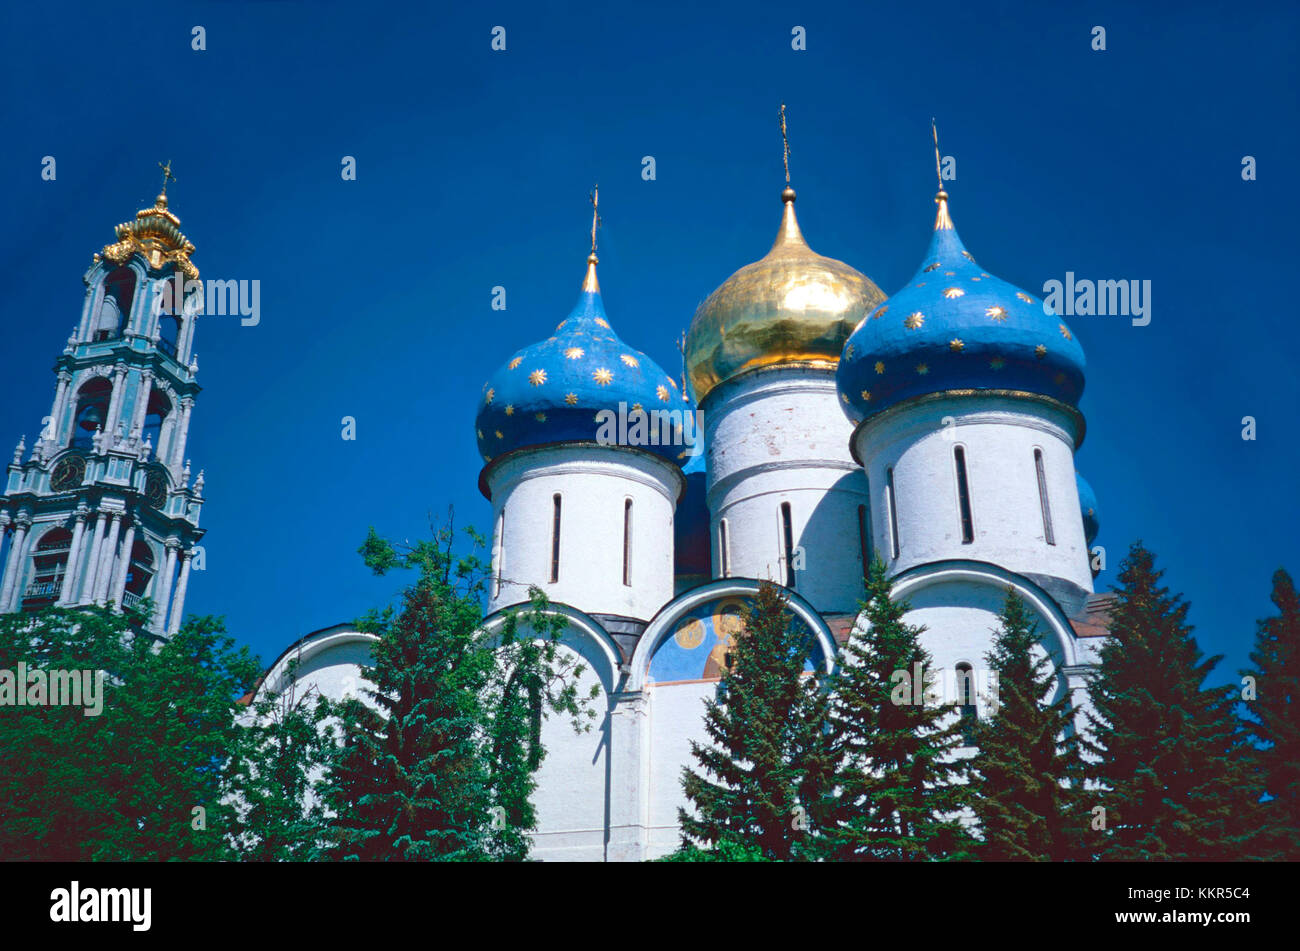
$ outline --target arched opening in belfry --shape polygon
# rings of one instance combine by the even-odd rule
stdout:
[[[47,531],[37,543],[33,552],[33,576],[24,592],[23,603],[24,610],[36,610],[54,603],[60,595],[71,547],[72,533],[65,528],[59,527]]]
[[[155,562],[152,550],[145,541],[136,540],[131,550],[123,602],[124,606],[132,606],[144,595],[155,572]]]
[[[74,419],[69,445],[73,448],[91,449],[93,437],[96,431],[104,427],[107,417],[112,391],[112,385],[105,377],[94,377],[83,384],[77,394]]]
[[[154,390],[150,395],[143,426],[141,437],[142,441],[148,440],[152,445],[155,458],[159,455],[161,448],[162,429],[164,422],[172,411],[172,405],[170,400],[164,393]]]
[[[120,337],[125,329],[135,292],[136,276],[133,270],[126,266],[117,268],[104,279],[104,294],[97,316],[92,336],[92,340],[108,340]]]

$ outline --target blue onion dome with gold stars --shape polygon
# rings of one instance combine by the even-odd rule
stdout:
[[[1058,316],[1045,312],[1042,300],[982,270],[960,240],[949,213],[947,192],[940,190],[935,198],[938,208],[933,237],[921,267],[904,288],[866,314],[846,342],[836,375],[843,410],[856,423],[912,398],[935,393],[974,390],[1031,394],[1076,407],[1084,386],[1084,352],[1071,330]]]
[[[1100,519],[1095,492],[1083,476],[1076,473],[1076,479],[1085,533],[1086,541],[1090,546],[1099,533]]]
[[[685,351],[687,375],[697,405],[719,384],[754,369],[784,364],[835,368],[845,341],[860,318],[886,298],[871,280],[846,263],[815,253],[805,241],[795,215],[795,191],[787,186],[782,194],[783,216],[776,239],[767,256],[736,271],[702,303],[694,316],[687,337]]]
[[[556,328],[555,335],[517,351],[484,384],[477,404],[476,433],[479,450],[485,464],[518,449],[561,443],[597,443],[601,427],[600,410],[611,410],[617,419],[621,403],[630,428],[638,411],[683,410],[682,398],[676,382],[648,356],[624,343],[611,327],[605,311],[596,273],[597,257],[594,251],[589,257],[586,277],[576,307]],[[678,463],[681,444],[638,447]]]

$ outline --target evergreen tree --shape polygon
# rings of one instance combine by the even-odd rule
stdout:
[[[237,650],[217,618],[192,618],[174,635],[160,643],[144,630],[150,605],[144,603],[141,611],[118,614],[103,608],[51,608],[37,614],[11,614],[0,617],[0,670],[15,672],[20,662],[30,670],[103,671],[102,711],[89,716],[84,706],[14,706],[5,691],[8,681],[0,676],[0,851],[5,860],[221,860],[231,858],[230,839],[240,828],[232,803],[238,788],[229,752],[240,742],[236,700],[252,688],[259,666],[243,647]]]
[[[1105,808],[1106,830],[1093,833],[1092,853],[1107,860],[1209,860],[1251,857],[1260,787],[1253,774],[1245,730],[1234,713],[1235,693],[1232,687],[1208,688],[1204,682],[1220,658],[1202,656],[1186,620],[1189,604],[1158,583],[1164,573],[1155,569],[1153,554],[1135,542],[1122,565],[1109,635],[1100,651],[1100,664],[1089,685],[1095,713],[1089,716],[1092,735],[1084,747],[1097,758],[1087,765],[1086,774],[1100,786],[1085,796]]]
[[[1045,699],[1053,690],[1056,680],[1051,662],[1045,654],[1034,652],[1040,637],[1023,600],[1009,588],[993,644],[985,659],[991,673],[996,676],[996,698],[991,716],[977,725],[973,737],[978,748],[970,763],[971,805],[983,836],[975,852],[980,859],[998,861],[1058,861],[1074,856],[1081,825],[1067,782],[1076,786],[1081,777],[1073,713],[1068,692],[1052,702]]]
[[[1300,600],[1290,574],[1279,568],[1273,576],[1272,600],[1279,614],[1259,622],[1255,649],[1251,656],[1253,670],[1244,672],[1254,677],[1254,696],[1247,699],[1247,706],[1253,717],[1247,728],[1262,747],[1255,754],[1269,799],[1261,805],[1260,812],[1269,856],[1290,861],[1300,860]]]
[[[966,804],[968,792],[958,781],[964,768],[954,755],[962,743],[960,728],[949,708],[924,701],[931,660],[918,639],[924,629],[903,622],[910,605],[893,600],[884,564],[877,557],[869,569],[864,607],[867,629],[855,629],[844,648],[831,711],[832,734],[842,757],[839,778],[840,793],[833,809],[827,856],[844,860],[923,860],[967,857],[971,841],[956,817]]]
[[[719,689],[720,699],[706,701],[704,726],[711,744],[690,744],[700,772],[683,767],[683,789],[694,810],[678,810],[684,842],[674,859],[788,860],[810,858],[817,854],[812,817],[827,794],[834,767],[824,729],[827,701],[818,672],[805,676],[806,663],[818,665],[811,633],[788,610],[786,597],[775,585],[763,581],[752,604],[742,610],[743,631],[736,639]]]

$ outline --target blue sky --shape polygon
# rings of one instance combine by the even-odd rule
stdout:
[[[188,454],[206,473],[207,571],[192,579],[188,608],[226,615],[232,632],[269,660],[302,633],[355,617],[391,596],[401,579],[371,579],[354,552],[370,524],[394,538],[418,538],[452,504],[459,522],[490,528],[489,506],[478,492],[473,416],[482,380],[516,348],[546,336],[576,301],[587,249],[590,186],[601,184],[601,281],[608,314],[622,337],[669,369],[679,365],[675,342],[699,303],[734,270],[766,253],[779,221],[782,175],[777,103],[787,102],[801,225],[814,249],[852,264],[892,294],[917,269],[932,225],[934,176],[929,117],[937,117],[943,151],[957,158],[951,210],[967,246],[987,270],[1034,292],[1063,275],[1152,281],[1151,325],[1108,316],[1071,320],[1088,357],[1087,438],[1077,462],[1099,496],[1109,585],[1128,542],[1140,537],[1157,552],[1171,586],[1188,594],[1202,647],[1228,656],[1221,678],[1243,665],[1277,565],[1300,574],[1295,293],[1295,199],[1286,175],[1298,152],[1294,5],[1184,4],[1149,13],[1125,4],[857,4],[615,5],[495,4],[481,12],[427,4],[6,4],[0,41],[5,147],[0,162],[7,297],[0,396],[0,440],[34,435],[53,395],[52,363],[79,314],[89,257],[158,192],[157,162],[171,158],[178,180],[168,191],[204,277],[261,280],[262,323],[252,328],[218,316],[201,321],[196,341],[203,392],[195,409]],[[1241,180],[1242,156],[1257,157],[1258,181]],[[57,181],[40,180],[42,156],[56,156]],[[507,52],[489,49],[494,25],[506,26]],[[341,180],[342,156],[357,157],[358,180]],[[192,26],[206,27],[207,51],[190,50]],[[490,309],[493,286],[507,287],[508,310]],[[357,441],[341,440],[341,417],[357,418]],[[807,51],[791,50],[792,26],[807,28]],[[1107,51],[1091,50],[1092,26],[1107,28]],[[1241,440],[1244,415],[1257,418],[1258,439]],[[657,180],[641,180],[644,155],[656,157]]]

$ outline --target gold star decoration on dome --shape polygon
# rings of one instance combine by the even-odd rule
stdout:
[[[955,299],[963,296],[965,292],[963,289],[956,287],[948,287],[942,292],[944,297],[950,299]]]
[[[888,310],[888,305],[883,305],[875,310],[870,319],[878,319],[884,315]]]
[[[579,402],[576,393],[570,392],[565,395],[565,401],[567,405],[575,405]]]
[[[921,282],[917,284],[914,287],[918,289],[923,287],[926,286],[926,282]]]
[[[918,363],[915,369],[918,375],[922,375],[923,376],[929,374],[929,366],[925,363]]]
[[[595,370],[592,375],[595,382],[602,386],[607,385],[612,381],[613,377],[612,372],[606,368],[602,367]]]
[[[1071,340],[1072,338],[1071,334],[1067,327],[1063,324],[1059,324],[1059,329],[1062,336],[1067,340]]]
[[[885,371],[885,364],[881,361],[877,361],[874,367],[875,371],[878,375],[883,375]]]
[[[670,397],[669,391],[667,387],[661,384],[656,389],[656,394],[660,401],[664,402],[668,402]]]
[[[1025,292],[1020,292],[1016,292],[1016,297],[1026,303],[1033,304],[1033,298]]]
[[[522,357],[514,357],[510,362],[508,366],[511,371],[516,368],[522,363]]]
[[[489,388],[485,394],[485,403],[490,404],[492,403],[495,395],[495,392],[493,388]]]
[[[513,416],[515,409],[513,404],[507,404],[504,410],[506,416]]]
[[[955,353],[963,352],[965,344],[960,338],[955,338],[949,342],[949,346],[950,350]]]
[[[852,358],[855,352],[855,346],[851,343],[846,346],[844,353],[845,358],[850,359]]]
[[[849,401],[847,394],[841,393],[840,395],[843,402],[847,405]]]
[[[476,433],[477,438],[482,439],[484,438],[483,430],[477,428]]]
[[[547,376],[546,371],[542,369],[538,369],[531,372],[529,376],[529,383],[534,386],[539,386],[546,382]]]
[[[861,397],[864,402],[868,402],[872,399],[872,394],[866,390],[862,390],[861,393]]]
[[[634,368],[639,367],[639,364],[635,357],[625,354],[619,356],[621,360],[625,365]]]
[[[909,330],[914,330],[920,328],[924,323],[924,316],[920,311],[909,314],[904,320],[904,327]]]
[[[484,454],[483,457],[482,457],[485,463],[491,461],[491,457],[488,455]]]
[[[923,268],[923,272],[930,272],[938,269],[941,265],[938,261],[933,263]]]
[[[640,414],[644,413],[644,409],[641,403],[638,402],[633,404],[630,412],[634,414]]]
[[[973,257],[968,251],[963,249],[961,253],[964,257],[973,263],[975,259]]]
[[[946,271],[944,272],[945,276],[956,276],[956,272],[954,271]]]
[[[972,282],[978,282],[982,279],[978,276],[974,276],[970,278]]]
[[[594,322],[598,325],[607,329],[611,326],[602,318],[594,318]]]
[[[540,412],[540,411],[534,414],[535,420],[539,422],[545,422],[547,419],[545,412]]]
[[[1038,344],[1035,348],[1035,356],[1039,359],[1045,358],[1047,351],[1046,345]]]
[[[986,315],[997,322],[1005,322],[1007,318],[1007,311],[1001,306],[994,305],[986,308]]]
[[[564,356],[569,359],[576,360],[582,358],[584,355],[584,350],[579,347],[569,347],[564,352]]]
[[[996,357],[990,360],[990,368],[994,370],[999,370],[1005,368],[1005,359],[998,357]]]
[[[504,439],[504,435],[500,430],[496,430],[494,434],[495,434],[496,438],[500,439]]]
[[[555,330],[558,331],[562,329],[566,324],[568,320],[562,321],[556,326]]]

